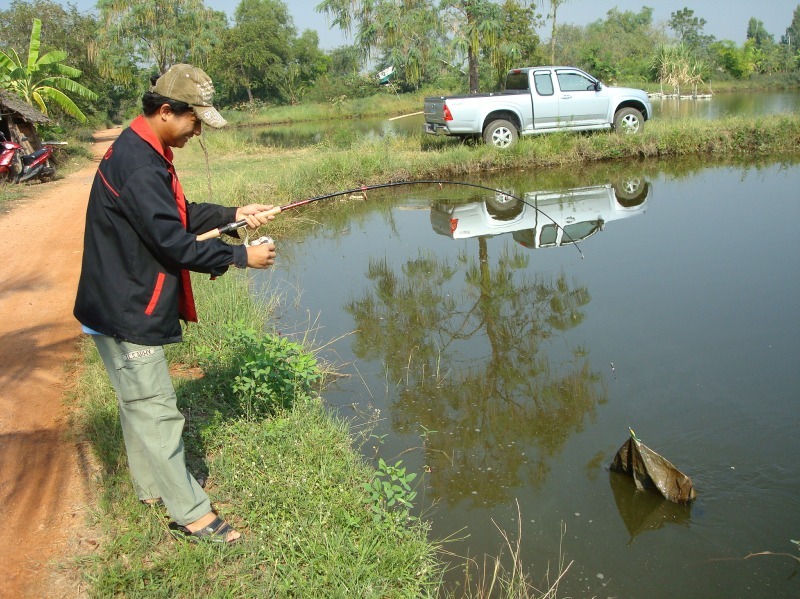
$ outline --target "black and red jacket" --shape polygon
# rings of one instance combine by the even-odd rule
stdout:
[[[160,345],[182,341],[181,320],[197,321],[188,271],[202,272],[215,276],[225,273],[230,265],[245,267],[247,260],[245,246],[231,246],[218,239],[196,242],[197,235],[236,220],[236,209],[212,204],[193,204],[186,201],[172,162],[171,148],[164,150],[146,120],[140,116],[114,142],[101,161],[92,186],[87,209],[82,267],[74,310],[75,317],[84,325],[100,333],[141,345]]]

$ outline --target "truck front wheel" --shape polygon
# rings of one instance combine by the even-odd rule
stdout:
[[[615,114],[614,121],[614,129],[618,132],[628,134],[640,133],[644,127],[644,119],[641,112],[633,108],[628,107],[620,110]]]
[[[485,143],[500,148],[506,148],[514,144],[518,137],[517,131],[513,124],[505,120],[494,120],[484,129],[483,138]]]

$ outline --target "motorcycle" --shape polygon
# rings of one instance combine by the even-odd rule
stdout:
[[[56,171],[50,162],[54,150],[52,146],[45,144],[43,148],[31,154],[24,155],[22,146],[6,139],[5,135],[0,130],[0,179],[5,178],[14,183],[22,183],[37,178],[44,180],[53,177]]]

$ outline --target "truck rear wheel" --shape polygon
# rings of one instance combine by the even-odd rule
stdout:
[[[627,107],[620,110],[615,114],[614,121],[614,129],[618,132],[628,134],[640,133],[644,127],[644,119],[641,112],[633,108]]]
[[[514,144],[518,137],[517,131],[513,124],[506,120],[494,120],[484,129],[483,138],[485,143],[500,148],[506,148]]]

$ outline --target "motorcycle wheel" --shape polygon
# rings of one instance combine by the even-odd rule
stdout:
[[[43,168],[41,174],[40,172],[39,178],[44,181],[50,179],[55,176],[56,170],[52,165],[48,162]]]

